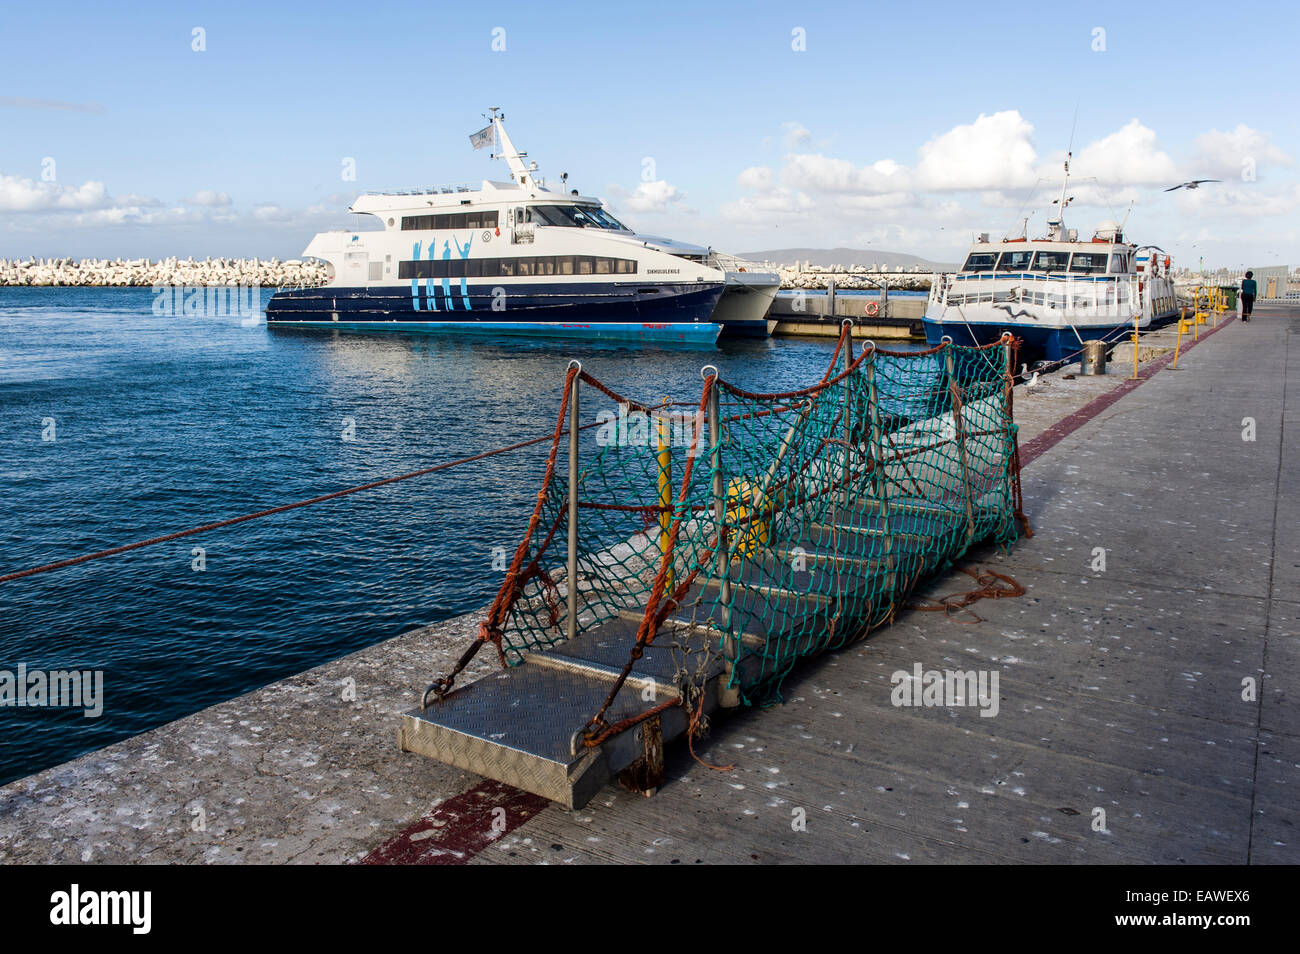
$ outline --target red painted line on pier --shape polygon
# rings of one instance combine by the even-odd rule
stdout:
[[[472,788],[447,800],[407,829],[370,852],[358,863],[370,865],[464,865],[488,846],[516,829],[547,806],[549,800],[492,780],[486,780]]]
[[[548,800],[497,781],[487,780],[440,804],[435,810],[367,854],[359,863],[372,865],[465,865],[490,845],[520,827],[550,804]],[[1173,362],[1172,353],[1150,363],[1140,371],[1136,379],[1129,379],[1041,433],[1021,448],[1021,463],[1024,467]],[[1235,316],[1206,331],[1205,337],[1192,340],[1182,354],[1234,321]]]
[[[1020,448],[1021,467],[1026,466],[1084,425],[1172,363],[1174,356],[1172,352],[1147,365],[1139,371],[1137,378],[1126,379],[1121,385],[1100,396],[1045,430]],[[1205,336],[1193,339],[1179,354],[1184,355],[1198,344],[1236,320],[1235,316],[1222,321],[1217,326],[1206,330]]]

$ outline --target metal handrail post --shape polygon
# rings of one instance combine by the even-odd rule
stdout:
[[[580,421],[579,408],[579,389],[581,364],[574,360],[570,365],[571,370],[576,366],[578,373],[573,376],[570,388],[569,403],[568,521],[567,562],[567,636],[571,640],[577,636],[578,542],[578,510],[579,457],[578,457]]]
[[[739,642],[732,630],[731,606],[732,590],[729,574],[731,561],[726,523],[727,510],[726,489],[722,466],[721,419],[717,369],[707,365],[700,373],[708,381],[708,370],[713,372],[707,408],[711,461],[713,472],[712,482],[713,510],[717,536],[715,571],[719,586],[720,618],[718,622],[722,637],[725,674],[719,688],[719,703],[724,707],[734,707],[740,704],[739,690],[733,686],[735,667],[739,660]]]

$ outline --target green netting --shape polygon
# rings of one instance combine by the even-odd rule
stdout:
[[[581,398],[577,539],[577,634],[601,633],[624,642],[630,660],[638,643],[669,644],[681,652],[681,683],[697,683],[716,673],[748,704],[771,692],[801,657],[846,645],[889,619],[919,582],[983,541],[1010,542],[1018,535],[1019,487],[1009,371],[1015,370],[1013,343],[971,349],[947,344],[927,352],[897,353],[868,348],[854,358],[846,336],[826,377],[808,389],[781,394],[752,394],[707,374],[700,400],[646,407],[627,401],[586,375],[571,371],[547,478],[525,539],[480,636],[496,643],[507,665],[568,639],[568,472],[565,436],[569,389],[576,378]]]

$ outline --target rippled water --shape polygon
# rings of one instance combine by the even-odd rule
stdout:
[[[570,357],[620,391],[651,403],[665,396],[699,398],[701,365],[715,363],[726,378],[747,389],[778,390],[809,383],[824,372],[834,342],[810,339],[727,342],[712,350],[664,350],[574,342],[486,341],[415,335],[350,335],[245,327],[238,318],[156,317],[149,289],[0,289],[0,574],[320,494],[548,433],[554,428],[564,371]],[[0,782],[9,781],[408,630],[480,607],[491,600],[502,577],[490,567],[494,545],[512,550],[522,535],[544,465],[545,447],[536,447],[376,490],[31,578],[0,584],[0,673],[19,668],[104,670],[104,712],[93,720],[76,710],[0,707]],[[193,547],[205,548],[206,569],[193,570]],[[355,423],[354,441],[342,439],[348,419]]]

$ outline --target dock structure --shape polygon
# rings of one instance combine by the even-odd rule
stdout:
[[[1056,375],[1016,394],[1026,512],[1036,532],[1010,550],[971,553],[971,563],[1019,581],[1024,597],[975,602],[955,612],[904,612],[865,641],[802,663],[783,684],[783,702],[718,719],[694,752],[669,751],[663,784],[652,798],[608,785],[577,811],[393,748],[393,735],[423,673],[452,664],[480,614],[399,638],[0,788],[0,862],[164,861],[496,863],[677,862],[1295,863],[1300,860],[1300,713],[1296,683],[1300,600],[1300,437],[1294,424],[1300,399],[1299,307],[1262,306],[1248,325],[1232,320],[1202,330],[1172,370],[1169,354],[1147,362],[1134,382],[1116,365],[1107,376],[1067,381]],[[983,673],[983,694],[926,702],[927,673]],[[969,591],[972,581],[956,568],[929,587],[931,597]],[[461,681],[493,673],[485,659],[467,668]]]
[[[893,619],[918,583],[985,541],[1009,545],[1019,533],[1019,477],[1012,409],[1014,339],[980,348],[945,343],[922,352],[890,352],[868,345],[855,355],[851,321],[845,323],[830,365],[820,380],[780,394],[739,390],[707,365],[701,397],[685,402],[696,414],[636,405],[573,365],[566,376],[560,415],[534,512],[490,612],[463,659],[491,643],[506,670],[496,677],[457,689],[454,670],[434,683],[418,708],[403,716],[400,746],[577,809],[617,774],[638,791],[655,790],[664,780],[664,742],[683,735],[696,740],[713,711],[769,700],[800,659],[852,644]],[[595,416],[609,423],[584,450],[579,409],[583,384],[608,407]],[[556,464],[567,443],[567,480]]]

